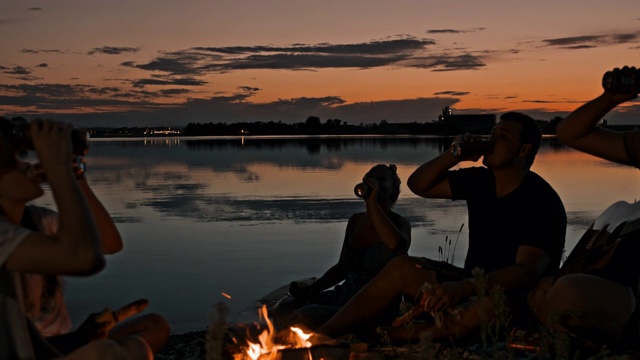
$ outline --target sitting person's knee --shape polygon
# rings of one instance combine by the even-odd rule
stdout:
[[[153,351],[150,346],[141,336],[135,335],[131,335],[117,340],[117,342],[131,358],[136,359],[153,359]]]
[[[151,313],[143,316],[143,319],[145,328],[144,333],[140,334],[152,349],[154,353],[158,352],[167,343],[170,333],[170,327],[166,319],[162,316],[156,313]]]
[[[155,313],[151,313],[146,315],[145,316],[145,320],[148,324],[149,328],[153,329],[157,334],[162,335],[166,338],[168,338],[170,331],[170,326],[166,319],[162,315]]]
[[[132,358],[128,352],[116,341],[108,339],[100,339],[92,342],[74,351],[70,354],[60,359],[67,359],[72,360],[89,358],[99,360],[105,360],[130,359]]]
[[[549,287],[545,297],[547,306],[557,311],[564,311],[574,309],[576,302],[580,301],[583,297],[586,289],[582,286],[580,277],[575,275],[567,275],[556,280],[551,287]]]

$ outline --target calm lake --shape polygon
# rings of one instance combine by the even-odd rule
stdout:
[[[363,201],[354,196],[353,187],[373,165],[395,163],[402,181],[401,192],[395,210],[409,219],[412,225],[412,242],[410,254],[440,259],[438,248],[451,238],[452,246],[446,249],[445,256],[458,265],[462,265],[467,246],[466,203],[447,200],[427,200],[414,195],[405,187],[406,179],[416,167],[438,154],[450,144],[448,140],[430,137],[268,137],[234,137],[230,138],[192,138],[94,139],[87,159],[88,177],[95,192],[111,213],[125,241],[124,251],[109,257],[107,269],[95,277],[67,279],[67,298],[74,324],[78,324],[91,312],[99,311],[106,307],[115,308],[142,297],[150,300],[149,310],[165,314],[175,332],[204,329],[209,322],[213,305],[224,301],[234,313],[245,308],[253,301],[277,287],[299,278],[320,275],[337,261],[347,220],[352,213],[363,210]],[[637,169],[616,165],[565,147],[553,138],[545,138],[533,168],[555,188],[563,200],[568,214],[567,251],[571,249],[594,218],[616,200],[635,201],[640,194],[640,173]],[[38,204],[55,207],[49,192]]]

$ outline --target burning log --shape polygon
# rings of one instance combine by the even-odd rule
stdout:
[[[317,360],[321,359],[330,360],[349,360],[350,356],[350,350],[348,346],[319,345],[317,346],[313,346],[309,348],[299,348],[295,349],[291,348],[283,349],[279,351],[274,358],[266,358],[264,359],[279,360]],[[259,360],[263,360],[262,356]]]
[[[268,317],[266,305],[259,310],[261,318],[265,324],[238,325],[234,330],[235,334],[229,334],[229,340],[226,350],[233,360],[317,360],[321,359],[328,360],[376,360],[381,359],[375,354],[366,353],[367,347],[365,343],[353,344],[342,343],[334,344],[323,344],[313,345],[308,340],[314,333],[306,333],[301,329],[294,327],[276,332],[272,323]]]

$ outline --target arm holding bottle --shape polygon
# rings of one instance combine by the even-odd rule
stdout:
[[[366,215],[373,224],[376,231],[379,237],[386,247],[393,251],[399,248],[406,248],[410,244],[411,236],[411,227],[409,221],[402,216],[398,216],[398,224],[395,224],[381,206],[378,199],[379,187],[376,180],[365,177],[364,181],[369,185],[372,190],[371,194],[365,199],[367,211]]]
[[[417,195],[426,198],[436,198],[451,199],[452,195],[451,188],[446,176],[447,171],[459,163],[462,159],[455,157],[450,151],[446,151],[423,164],[414,171],[407,180],[407,184],[411,191]]]
[[[72,127],[58,122],[50,121],[35,121],[30,124],[34,146],[50,185],[59,211],[59,228],[56,234],[50,236],[32,231],[19,244],[6,263],[7,268],[12,271],[24,272],[66,274],[92,274],[102,269],[105,263],[100,244],[100,236],[87,201],[77,183],[70,164],[71,152],[70,134]]]
[[[603,94],[581,106],[570,114],[557,125],[556,129],[556,133],[559,139],[566,144],[580,151],[612,161],[625,164],[630,164],[630,160],[625,150],[623,141],[624,133],[610,130],[597,126],[598,122],[609,112],[623,102],[636,98],[638,94],[613,94],[605,91]]]
[[[620,163],[630,165],[637,159],[632,159],[626,144],[624,132],[614,131],[598,126],[599,121],[609,112],[624,102],[637,98],[640,86],[638,86],[640,73],[635,67],[626,67],[616,68],[606,73],[603,79],[603,86],[605,90],[601,95],[577,108],[558,124],[556,128],[556,134],[560,140],[571,147],[589,154]]]

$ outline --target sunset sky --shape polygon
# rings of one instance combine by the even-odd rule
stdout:
[[[176,0],[130,1],[66,0],[48,1],[0,0],[0,116],[52,117],[84,126],[183,126],[190,122],[280,121],[289,123],[302,122],[313,114],[322,120],[338,118],[351,124],[378,122],[424,122],[434,120],[446,105],[456,113],[499,113],[512,110],[523,111],[541,120],[563,115],[602,92],[600,82],[604,71],[625,65],[640,66],[640,3],[636,0],[613,1],[589,0],[536,1],[496,0],[404,1]],[[635,101],[606,116],[611,123],[640,123],[640,101]]]

